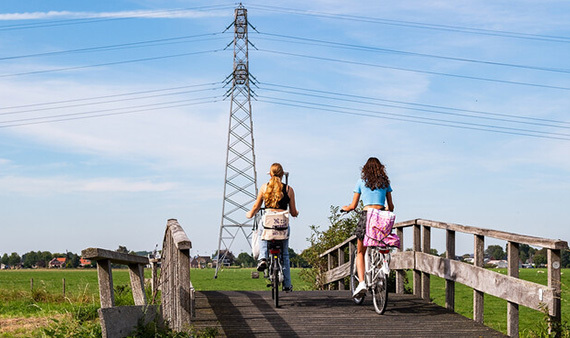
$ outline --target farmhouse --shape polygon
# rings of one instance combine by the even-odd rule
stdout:
[[[199,256],[192,258],[192,259],[190,263],[191,267],[192,268],[200,268],[202,269],[212,265],[212,259],[208,256]]]
[[[49,263],[49,268],[65,268],[66,260],[66,258],[64,257],[60,257],[56,258],[53,258]]]

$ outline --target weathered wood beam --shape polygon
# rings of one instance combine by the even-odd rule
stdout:
[[[550,309],[555,299],[555,292],[554,288],[508,276],[480,267],[475,266],[462,262],[417,252],[416,254],[416,269],[447,279],[460,283],[484,293],[510,301],[533,309],[540,310],[541,303],[546,304]]]
[[[446,279],[446,283],[445,290],[446,290],[445,301],[446,308],[452,311],[456,310],[455,309],[455,282],[452,280]],[[446,230],[446,257],[451,260],[455,260],[455,230]]]
[[[501,231],[461,225],[457,224],[418,219],[416,224],[447,230],[453,230],[459,232],[476,235],[477,236],[490,237],[507,241],[541,247],[549,249],[563,249],[568,248],[568,244],[566,241],[560,240],[549,239]]]
[[[484,292],[479,288],[474,288],[473,293],[473,320],[479,323],[484,324]],[[478,234],[474,236],[474,266],[483,268],[484,263],[484,236]]]
[[[147,257],[129,254],[122,253],[115,251],[98,248],[89,248],[82,250],[82,258],[98,261],[99,260],[109,260],[116,264],[122,264],[126,265],[131,264],[149,264],[149,260]]]
[[[97,268],[99,288],[101,308],[109,308],[114,306],[114,295],[112,273],[111,263],[109,259],[98,259],[97,262]]]
[[[507,306],[507,334],[512,337],[519,337],[519,308],[518,304],[514,302],[508,301]],[[508,276],[515,278],[519,278],[519,244],[514,242],[508,242],[507,247],[508,272]]]
[[[422,253],[430,254],[431,250],[431,228],[427,226],[422,226]],[[426,272],[422,272],[422,276],[421,297],[429,302],[430,299],[430,274]]]

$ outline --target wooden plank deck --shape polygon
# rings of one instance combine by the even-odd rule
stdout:
[[[412,295],[389,294],[388,306],[384,315],[376,315],[369,294],[362,305],[355,305],[349,297],[349,291],[296,291],[287,294],[280,293],[281,307],[277,309],[273,306],[270,291],[203,291],[196,293],[196,317],[192,321],[192,325],[199,330],[216,327],[221,337],[375,337],[382,336],[415,337],[505,337],[502,333],[498,332],[439,306],[422,300]]]

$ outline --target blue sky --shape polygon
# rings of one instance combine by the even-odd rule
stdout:
[[[252,105],[259,186],[272,162],[280,162],[290,174],[290,184],[295,188],[300,216],[293,221],[291,245],[298,253],[308,246],[309,225],[328,227],[329,206],[349,204],[361,166],[372,155],[384,161],[391,179],[398,221],[423,218],[550,238],[570,239],[569,215],[570,167],[570,62],[570,3],[561,1],[474,1],[357,1],[291,1],[269,5],[262,1],[244,2],[251,23],[259,32],[250,31],[250,71],[260,83]],[[229,107],[221,83],[232,70],[232,49],[224,49],[233,39],[232,31],[221,33],[232,22],[235,2],[221,1],[207,5],[197,1],[7,1],[0,3],[0,253],[37,251],[76,252],[91,246],[115,249],[121,244],[132,250],[151,250],[161,242],[167,219],[177,218],[193,242],[192,255],[210,255],[217,249],[222,203]],[[457,254],[472,252],[472,237],[458,236]],[[436,231],[432,235],[433,246],[443,252],[444,235]],[[236,253],[248,250],[244,240],[239,240],[230,248]]]

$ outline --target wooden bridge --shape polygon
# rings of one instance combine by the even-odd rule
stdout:
[[[213,291],[195,292],[190,281],[189,258],[191,242],[176,220],[168,220],[163,246],[162,267],[159,281],[153,264],[153,284],[161,290],[161,307],[149,306],[143,290],[144,283],[141,265],[149,263],[149,259],[92,248],[84,250],[83,255],[97,261],[101,301],[100,314],[104,337],[125,337],[141,317],[146,321],[158,317],[169,322],[171,327],[177,331],[196,330],[216,330],[220,337],[280,336],[285,337],[377,336],[382,335],[417,337],[490,337],[504,335],[483,325],[483,302],[485,293],[507,300],[507,327],[509,336],[518,336],[518,305],[535,309],[546,308],[553,321],[561,321],[560,278],[561,250],[568,248],[567,242],[454,224],[417,219],[396,224],[395,228],[403,243],[405,228],[413,229],[413,250],[394,252],[390,267],[396,271],[396,293],[389,294],[388,308],[383,316],[376,315],[370,300],[360,306],[354,305],[346,288],[351,254],[355,249],[355,237],[350,238],[320,255],[329,265],[322,278],[328,291],[298,291],[282,294],[282,306],[277,309],[272,306],[270,291]],[[548,286],[518,279],[519,257],[519,243],[546,248],[548,252]],[[129,264],[135,307],[114,307],[111,267],[112,262]],[[503,275],[483,268],[484,241],[486,236],[507,241],[508,255],[508,275]],[[455,282],[461,283],[473,288],[474,321],[455,313]],[[475,261],[472,265],[455,260],[455,232],[474,235]],[[430,274],[444,278],[446,282],[446,308],[430,303]],[[431,228],[445,230],[447,258],[430,255]],[[406,270],[413,270],[413,295],[404,294],[404,276]]]

